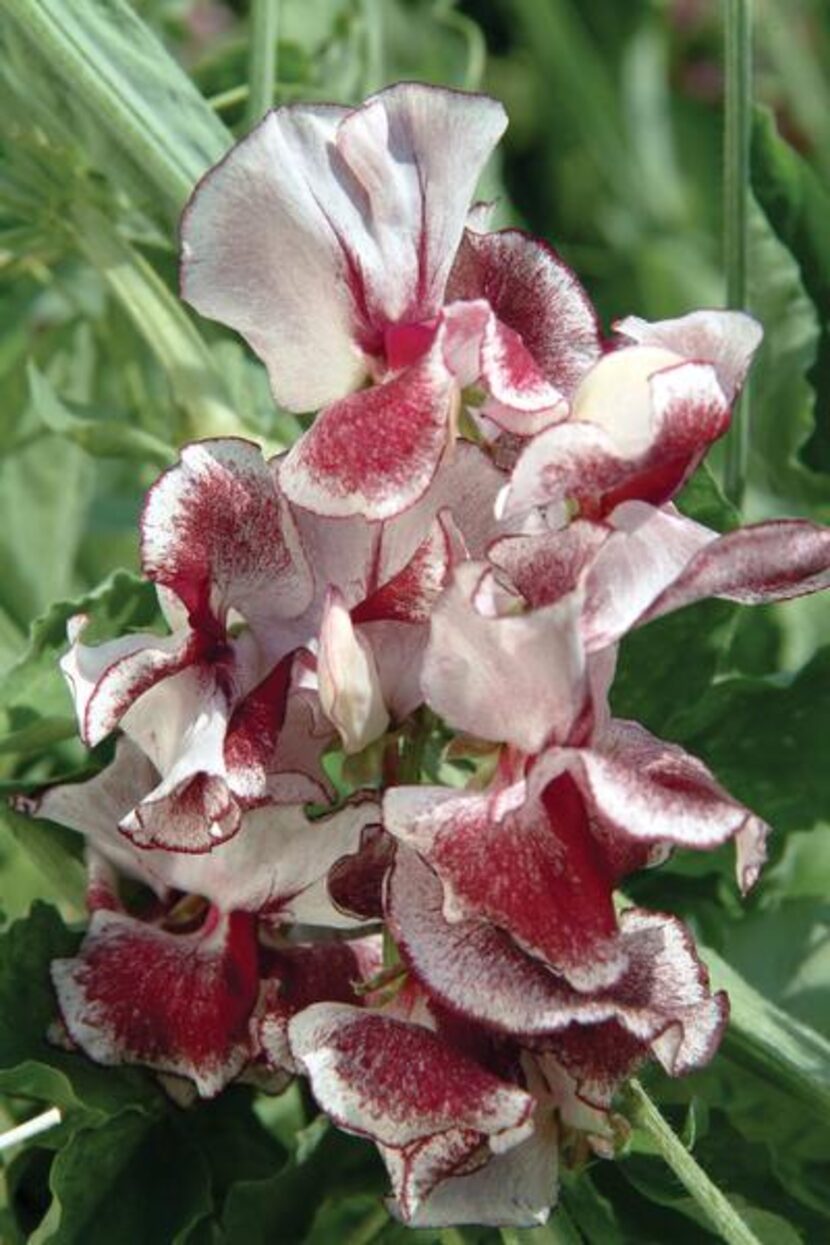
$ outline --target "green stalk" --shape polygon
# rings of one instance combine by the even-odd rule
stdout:
[[[751,0],[725,0],[724,54],[725,88],[724,179],[723,185],[724,237],[727,307],[742,310],[748,305],[748,230],[752,88],[752,25]],[[749,394],[745,392],[742,401],[736,406],[731,430],[727,439],[724,484],[727,495],[736,506],[740,506],[746,479],[750,417]]]
[[[249,86],[247,112],[248,126],[254,126],[274,104],[274,86],[277,70],[277,54],[280,0],[252,0],[250,26],[249,63]]]
[[[711,1181],[668,1124],[638,1081],[632,1080],[625,1091],[628,1117],[633,1124],[647,1133],[668,1165],[689,1193],[705,1213],[713,1228],[728,1245],[759,1245],[758,1240],[725,1196]]]

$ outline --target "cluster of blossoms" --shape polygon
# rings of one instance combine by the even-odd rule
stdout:
[[[256,445],[235,438],[190,444],[149,492],[140,526],[143,571],[155,585],[170,634],[131,635],[94,647],[83,644],[84,618],[74,619],[64,669],[88,745],[120,731],[114,761],[90,781],[46,789],[29,810],[79,830],[88,844],[90,925],[78,954],[51,967],[66,1040],[102,1064],[136,1063],[158,1071],[168,1085],[210,1097],[237,1078],[274,1090],[304,1075],[320,1107],[344,1130],[375,1140],[389,1172],[395,1213],[412,1225],[541,1223],[554,1199],[562,1145],[614,1153],[613,1094],[650,1057],[678,1076],[712,1057],[728,1014],[725,996],[712,993],[689,933],[675,917],[626,905],[614,893],[626,877],[678,849],[707,850],[734,838],[740,888],[751,887],[764,860],[767,826],[728,795],[700,761],[608,710],[619,639],[646,622],[708,595],[752,604],[811,592],[830,582],[830,532],[803,521],[774,521],[720,535],[682,516],[671,500],[723,431],[761,335],[755,322],[740,313],[704,311],[656,324],[628,317],[606,341],[585,292],[549,246],[516,230],[486,232],[486,209],[469,205],[482,167],[506,125],[502,107],[490,99],[407,83],[380,93],[355,110],[320,105],[277,108],[199,184],[182,222],[183,295],[197,310],[240,331],[267,366],[276,400],[295,412],[321,411],[289,453],[267,462]],[[422,782],[424,747],[432,754],[432,786]]]

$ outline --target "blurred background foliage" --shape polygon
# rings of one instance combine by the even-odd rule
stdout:
[[[8,0],[0,11],[0,566],[0,788],[8,791],[94,766],[76,740],[70,704],[56,669],[67,617],[82,605],[102,636],[153,623],[153,599],[137,582],[137,521],[143,492],[185,439],[223,432],[254,436],[276,451],[298,435],[299,420],[274,408],[261,367],[234,335],[191,315],[176,295],[177,217],[192,183],[250,123],[250,16],[244,0],[112,0]],[[706,0],[281,0],[273,98],[354,101],[389,82],[408,77],[493,93],[506,103],[511,128],[480,192],[496,202],[496,224],[519,224],[552,242],[585,282],[607,327],[627,313],[658,319],[725,302],[722,232],[723,5]],[[830,1038],[830,765],[830,608],[823,597],[753,612],[711,602],[650,626],[624,645],[615,707],[703,756],[729,788],[774,824],[772,866],[747,904],[737,900],[728,854],[678,857],[631,886],[634,897],[685,916],[705,940],[787,1015]],[[751,450],[743,519],[791,513],[830,521],[830,1],[755,0],[755,80],[750,247],[751,306],[767,333],[750,389]],[[654,1091],[766,1243],[828,1240],[830,1132],[731,1044],[707,1074]],[[222,1222],[230,1240],[404,1240],[405,1232],[373,1221],[376,1171],[356,1194],[350,1145],[330,1159],[309,1140],[305,1187],[334,1181],[319,1205],[285,1179],[264,1178],[281,1123],[275,1115],[262,1151],[228,1197]],[[628,1160],[599,1166],[568,1185],[554,1235],[518,1234],[529,1241],[701,1241],[711,1238],[688,1199],[637,1139]],[[0,903],[7,919],[22,915],[37,895],[57,903],[67,918],[79,917],[81,884],[77,844],[0,812]],[[38,1147],[10,1175],[9,1240],[21,1239],[21,1205],[36,1223],[48,1163]],[[714,527],[729,527],[736,518],[717,487],[723,464],[717,446],[705,473],[686,492],[684,508]],[[64,1226],[37,1240],[120,1242],[105,1214],[97,1228]],[[211,1210],[192,1229],[159,1227],[141,1240],[217,1241]],[[79,1179],[65,1151],[51,1194]]]

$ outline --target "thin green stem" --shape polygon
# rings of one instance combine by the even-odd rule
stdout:
[[[725,86],[724,175],[724,259],[726,274],[727,306],[736,309],[746,309],[748,302],[748,230],[752,88],[752,0],[725,0],[724,53]],[[746,477],[749,442],[750,409],[747,392],[734,412],[732,429],[726,441],[725,491],[736,506],[740,506]]]
[[[728,1245],[759,1245],[758,1240],[721,1191],[712,1182],[668,1124],[639,1082],[633,1079],[626,1090],[626,1105],[628,1117],[633,1124],[647,1133],[670,1168],[704,1212],[715,1230]]]
[[[381,1203],[370,1210],[367,1214],[345,1239],[344,1245],[369,1245],[389,1221],[389,1214]]]
[[[247,111],[247,119],[250,126],[256,124],[274,103],[274,85],[277,69],[277,52],[280,0],[252,0],[251,11],[249,55],[249,87]]]

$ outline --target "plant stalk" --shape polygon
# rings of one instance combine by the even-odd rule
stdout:
[[[280,10],[280,0],[252,0],[249,51],[249,85],[247,109],[247,121],[249,126],[255,125],[274,104],[274,85],[277,72],[277,56]]]
[[[722,1192],[712,1182],[668,1124],[639,1082],[633,1079],[627,1087],[625,1095],[628,1118],[634,1125],[647,1133],[672,1171],[704,1212],[715,1230],[728,1245],[759,1245],[758,1240]]]
[[[750,156],[752,89],[752,0],[725,0],[724,50],[725,102],[723,203],[724,223],[724,255],[727,307],[746,311],[748,304],[748,223],[750,188]],[[724,486],[726,494],[736,507],[740,507],[746,480],[750,429],[750,404],[748,388],[734,410],[731,430],[726,440]]]

